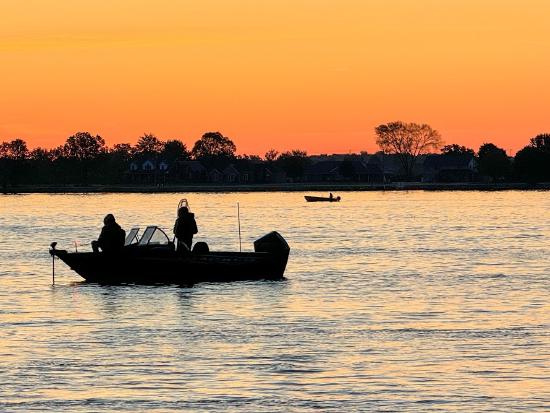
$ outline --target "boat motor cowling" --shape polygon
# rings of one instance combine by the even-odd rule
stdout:
[[[288,255],[290,249],[285,239],[277,232],[273,231],[260,238],[254,242],[254,248],[255,252],[266,252],[280,254],[284,254]]]

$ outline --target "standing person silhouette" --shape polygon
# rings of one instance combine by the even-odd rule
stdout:
[[[187,207],[183,207],[179,208],[178,213],[178,217],[176,220],[173,231],[177,239],[177,250],[182,251],[191,250],[193,235],[197,233],[198,231],[197,225],[194,216],[194,214],[189,212]]]

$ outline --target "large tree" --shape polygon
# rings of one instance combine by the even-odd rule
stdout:
[[[154,155],[160,154],[164,146],[163,142],[160,141],[155,135],[151,134],[145,134],[141,137],[140,137],[134,149],[136,154],[149,156]]]
[[[235,144],[229,138],[224,136],[219,132],[206,132],[200,139],[196,141],[191,152],[193,157],[196,159],[205,158],[232,158],[235,156],[236,148]]]
[[[63,147],[63,155],[70,160],[76,161],[80,165],[82,182],[84,183],[88,183],[89,168],[93,162],[106,152],[105,141],[100,135],[93,136],[88,132],[77,132],[77,133],[69,137]]]
[[[174,161],[178,159],[189,159],[189,152],[185,144],[181,141],[176,139],[171,139],[173,140],[168,140],[164,143],[162,151],[162,157],[170,161]]]
[[[511,168],[511,163],[504,149],[498,147],[491,143],[485,143],[480,148],[478,152],[478,156],[479,172],[483,175],[491,177],[493,181],[504,180],[509,176]]]
[[[21,139],[15,139],[9,142],[3,142],[0,145],[0,157],[8,158],[14,160],[22,160],[28,158],[29,152],[27,145],[25,141]]]
[[[51,152],[50,150],[39,147],[37,147],[30,152],[29,157],[32,161],[36,161],[49,162],[52,160]]]
[[[4,188],[9,184],[17,185],[25,174],[27,161],[29,157],[29,152],[25,141],[21,139],[15,139],[9,142],[2,142],[0,145],[0,179]]]
[[[532,146],[527,146],[516,153],[514,164],[514,169],[517,177],[523,181],[530,182],[550,182],[550,152],[546,152]]]
[[[88,132],[78,132],[67,139],[64,148],[64,153],[66,157],[76,159],[80,161],[85,161],[94,159],[106,151],[104,139],[100,135],[93,136]]]
[[[550,152],[550,134],[548,133],[542,133],[530,139],[530,146],[534,147],[534,148]]]
[[[544,133],[538,135],[530,140],[530,144],[516,153],[514,164],[515,173],[518,178],[530,182],[550,181],[550,134]]]
[[[377,137],[376,142],[384,153],[394,154],[398,156],[402,167],[405,174],[408,178],[412,178],[416,160],[419,155],[426,154],[433,150],[437,150],[442,144],[442,140],[439,133],[426,124],[407,123],[399,121],[395,121],[377,126],[375,130]]]
[[[293,150],[282,153],[277,159],[277,165],[291,178],[295,181],[299,181],[304,176],[305,170],[309,163],[309,159],[306,151],[298,150]]]
[[[119,143],[118,144],[114,144],[112,148],[109,151],[110,154],[115,154],[118,156],[127,160],[130,159],[133,153],[133,149],[130,143]]]
[[[106,183],[116,183],[121,182],[124,177],[125,173],[128,169],[128,164],[132,157],[134,152],[132,145],[128,143],[119,143],[113,145],[113,147],[109,149],[102,164],[102,181]]]

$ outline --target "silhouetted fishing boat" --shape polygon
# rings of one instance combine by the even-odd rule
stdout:
[[[73,270],[88,281],[106,284],[135,283],[140,284],[170,284],[189,285],[201,282],[222,282],[246,280],[282,280],[284,276],[290,249],[287,243],[279,233],[274,231],[267,234],[254,242],[254,252],[232,252],[210,251],[206,242],[197,242],[191,251],[177,251],[174,243],[163,230],[156,226],[148,226],[140,237],[138,228],[132,228],[126,237],[123,248],[115,253],[93,252],[71,252],[56,249],[57,243],[53,242],[50,249],[51,257],[58,257]],[[184,206],[190,210],[187,200],[181,199],[178,205],[178,210]],[[240,216],[239,218],[239,243],[240,241]]]
[[[342,199],[341,198],[340,196],[334,197],[329,197],[309,196],[304,196],[305,200],[308,202],[338,202]]]
[[[182,253],[175,250],[174,244],[162,230],[155,226],[148,226],[138,241],[139,228],[133,228],[126,238],[125,246],[115,254],[99,252],[71,252],[55,249],[56,243],[51,244],[50,255],[57,257],[87,281],[105,284],[135,283],[140,284],[170,284],[189,285],[201,282],[221,282],[245,280],[281,280],[286,267],[290,249],[283,237],[278,232],[271,232],[254,242],[254,252],[223,252],[209,251],[207,245],[202,242],[196,243],[192,251]]]

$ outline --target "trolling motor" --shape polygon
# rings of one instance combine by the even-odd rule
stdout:
[[[53,242],[50,244],[50,248],[49,252],[52,257],[52,284],[55,284],[55,251],[57,243],[58,242]]]

